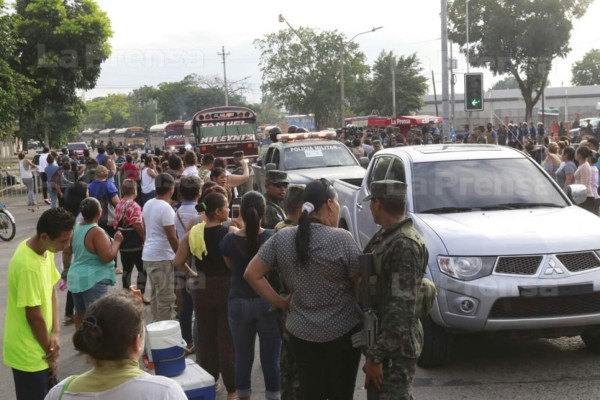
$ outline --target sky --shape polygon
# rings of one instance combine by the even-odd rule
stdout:
[[[251,102],[260,102],[262,76],[259,68],[260,54],[253,44],[254,39],[289,27],[277,19],[281,13],[293,28],[303,26],[320,30],[338,30],[348,38],[375,27],[384,26],[380,30],[360,36],[355,39],[371,65],[382,51],[392,51],[399,56],[417,53],[433,94],[431,74],[432,70],[438,93],[441,93],[441,45],[440,0],[427,0],[396,2],[373,0],[366,2],[350,2],[320,0],[286,1],[258,0],[254,2],[235,0],[212,2],[193,0],[96,0],[102,10],[107,13],[112,23],[112,55],[104,64],[96,89],[85,93],[86,100],[111,93],[125,93],[144,85],[156,85],[162,82],[177,81],[192,73],[207,77],[223,77],[222,46],[228,54],[226,58],[227,78],[229,82],[245,80],[250,90],[242,94]],[[584,17],[574,22],[571,38],[571,52],[566,59],[555,60],[549,78],[552,86],[570,86],[571,64],[581,59],[586,52],[594,48],[600,48],[600,31],[597,27],[600,10],[600,0],[595,0]],[[456,93],[462,93],[462,73],[466,72],[466,63],[455,44],[453,57],[457,59],[457,78]],[[500,78],[485,74],[484,85],[487,89]]]

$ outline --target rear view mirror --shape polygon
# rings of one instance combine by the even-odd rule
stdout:
[[[369,162],[369,158],[367,157],[361,157],[359,160],[360,165],[365,168],[368,166]]]
[[[586,186],[581,184],[573,184],[568,186],[567,194],[572,201],[577,205],[581,204],[586,200],[587,194]]]

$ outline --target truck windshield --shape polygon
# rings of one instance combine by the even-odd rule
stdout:
[[[310,145],[289,147],[284,149],[284,158],[283,162],[285,170],[289,170],[341,166],[354,166],[358,165],[356,159],[344,144],[312,144]]]
[[[414,206],[416,213],[448,213],[475,210],[495,210],[540,207],[565,207],[569,205],[560,189],[528,159],[482,159],[424,163],[415,163],[413,172]]]

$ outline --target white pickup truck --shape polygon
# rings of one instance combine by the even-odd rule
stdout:
[[[431,313],[424,322],[425,343],[418,365],[424,367],[442,365],[450,361],[453,334],[464,332],[499,332],[523,334],[534,337],[580,336],[590,350],[600,353],[600,218],[575,205],[537,163],[519,151],[501,146],[468,144],[399,147],[375,153],[360,188],[340,179],[334,182],[341,206],[339,226],[349,230],[362,248],[378,228],[373,222],[368,202],[362,202],[369,193],[369,183],[385,179],[401,180],[408,185],[406,213],[425,240],[430,255],[426,275],[436,283],[438,296]],[[585,200],[585,186],[570,185],[571,196],[577,203]]]

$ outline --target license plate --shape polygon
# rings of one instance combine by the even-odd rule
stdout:
[[[520,297],[549,297],[570,296],[586,294],[590,294],[593,293],[593,283],[581,283],[583,284],[565,285],[543,286],[519,286]]]

